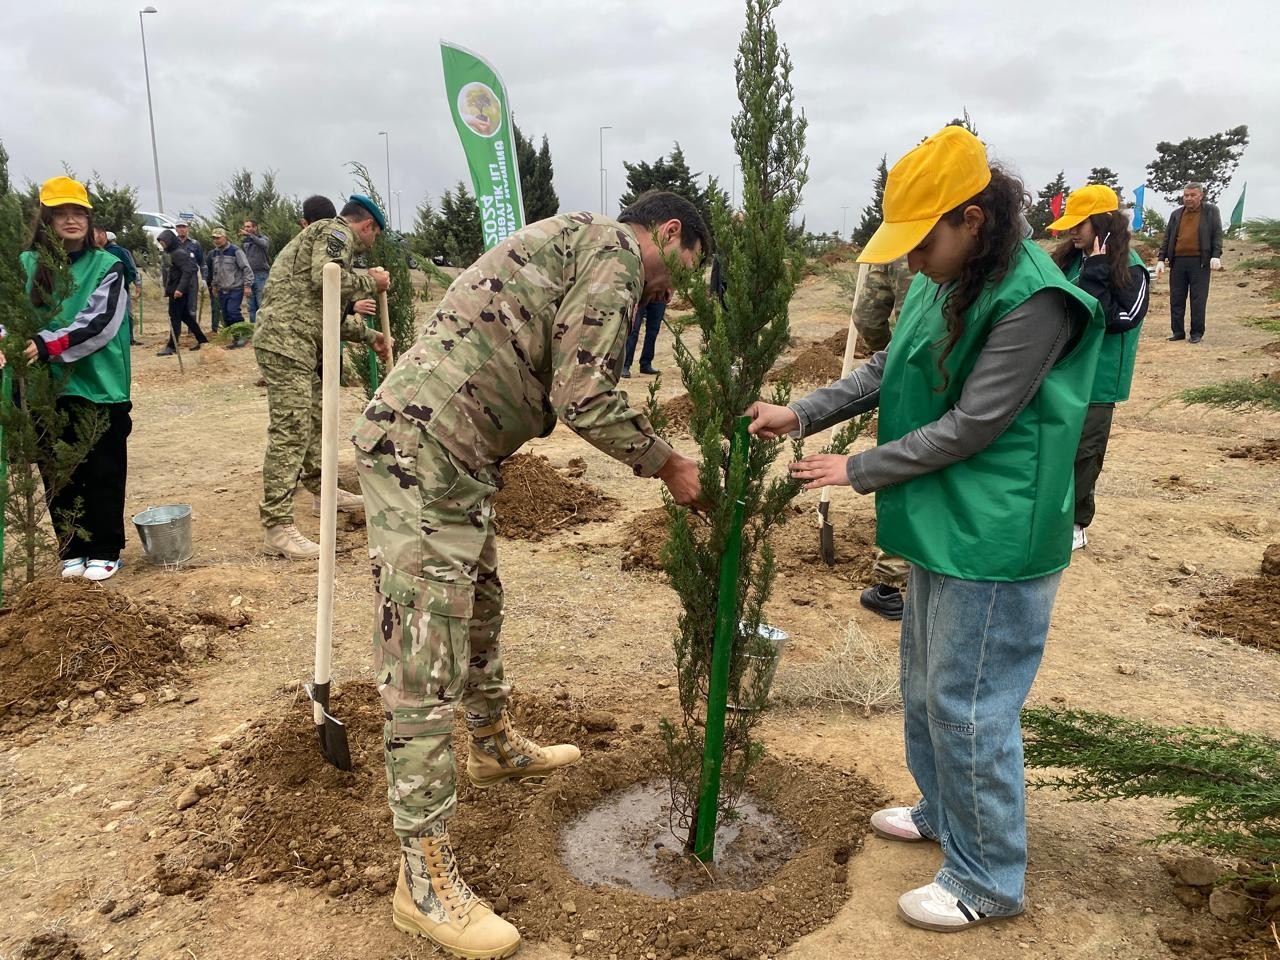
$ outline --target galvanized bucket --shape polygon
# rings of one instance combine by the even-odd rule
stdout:
[[[726,705],[729,709],[741,711],[755,711],[764,707],[767,703],[772,682],[789,636],[786,632],[762,623],[743,658],[746,662],[735,693],[731,693],[731,702]],[[745,629],[745,624],[740,624],[741,628]]]
[[[147,559],[154,564],[162,566],[175,566],[189,560],[192,555],[192,544],[191,524],[192,509],[190,505],[180,504],[153,507],[139,513],[132,518]]]

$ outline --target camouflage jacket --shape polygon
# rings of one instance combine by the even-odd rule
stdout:
[[[389,407],[414,421],[473,470],[499,463],[532,438],[549,434],[558,419],[599,449],[632,467],[637,476],[652,476],[670,457],[671,448],[617,388],[625,337],[644,283],[638,242],[631,227],[595,214],[582,212],[549,218],[522,229],[494,247],[456,278],[415,344],[401,357],[378,391],[371,406]]]
[[[265,287],[262,306],[258,312],[253,341],[254,348],[267,350],[313,366],[319,363],[322,346],[322,268],[331,261],[342,266],[341,295],[343,310],[355,300],[376,297],[376,285],[372,278],[354,273],[351,264],[357,252],[352,228],[341,217],[317,221],[304,228],[277,256],[271,267]],[[340,338],[350,341],[371,343],[375,332],[357,316],[343,316]]]

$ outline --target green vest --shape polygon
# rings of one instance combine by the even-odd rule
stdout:
[[[1090,403],[1112,403],[1123,402],[1129,398],[1142,324],[1140,322],[1136,327],[1123,333],[1106,335],[1103,339]],[[1078,284],[1084,258],[1080,256],[1075,258],[1066,271],[1067,279]],[[1130,264],[1145,267],[1141,257],[1130,250]]]
[[[129,326],[126,318],[111,341],[95,352],[68,365],[55,360],[49,364],[54,377],[60,381],[60,395],[65,396],[78,396],[95,403],[108,404],[127,402],[130,398],[131,368]],[[71,290],[51,316],[48,310],[36,310],[48,330],[57,330],[69,325],[84,307],[108,271],[119,263],[116,257],[102,250],[92,249],[70,263]],[[26,291],[30,294],[38,261],[35,251],[25,251],[19,256],[26,275]],[[127,288],[122,285],[120,296],[128,298]]]
[[[984,292],[965,314],[965,329],[944,364],[948,377],[945,387],[936,362],[947,335],[938,285],[920,275],[912,286],[887,353],[880,393],[878,443],[892,442],[937,419],[954,407],[994,324],[1046,287],[1065,291],[1068,307],[1089,314],[1087,329],[1071,352],[1055,364],[1028,405],[993,443],[969,459],[876,492],[878,546],[932,572],[976,581],[1022,581],[1044,576],[1065,568],[1070,559],[1074,498],[1073,467],[1105,325],[1098,301],[1068,282],[1049,256],[1026,240],[1003,281]]]

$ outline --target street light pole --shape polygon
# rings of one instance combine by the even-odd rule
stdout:
[[[392,196],[389,151],[389,133],[386,131],[379,131],[379,136],[385,137],[386,153],[386,166],[387,188],[387,201],[389,202]]]
[[[149,69],[145,39],[145,29],[143,19],[143,14],[153,14],[158,12],[154,6],[148,6],[139,11],[139,18],[144,64],[144,73],[146,88],[154,169],[157,197],[158,212],[164,213],[164,209],[158,160],[158,154],[151,94],[149,79]]]
[[[843,240],[847,230],[847,214],[848,206],[842,206],[842,224],[841,239]]]
[[[600,164],[600,184],[601,188],[600,203],[600,213],[605,213],[607,181],[607,172],[604,166],[603,159],[603,134],[605,130],[613,129],[610,125],[599,126],[599,136],[600,144],[599,148]]]
[[[403,228],[403,224],[401,212],[400,198],[401,192],[397,190],[394,194],[396,202],[397,219],[397,230],[402,232]]]

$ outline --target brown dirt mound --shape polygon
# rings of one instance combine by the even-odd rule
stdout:
[[[514,539],[539,540],[565,527],[594,521],[611,519],[618,503],[590,484],[562,476],[546,458],[536,454],[517,454],[506,461],[502,466],[503,487],[494,499],[498,530],[503,536]]]
[[[1277,340],[1264,345],[1261,349],[1266,354],[1274,356],[1280,356],[1280,340]]]
[[[22,728],[40,714],[64,708],[77,717],[110,705],[122,711],[134,706],[129,697],[169,682],[183,674],[182,660],[203,640],[200,657],[207,655],[207,639],[161,604],[140,604],[83,579],[54,579],[34,581],[21,591],[12,609],[0,618],[0,729],[9,732]],[[194,612],[188,618],[194,625],[200,618]]]
[[[856,585],[869,585],[874,582],[873,570],[876,551],[873,532],[862,520],[842,515],[833,508],[832,517],[836,556],[835,567],[827,567],[819,554],[819,537],[816,520],[811,510],[797,507],[793,516],[773,534],[772,544],[780,583],[788,581],[809,582],[816,578],[828,578]],[[639,515],[628,524],[621,566],[624,571],[636,570],[661,571],[661,550],[667,539],[665,508],[654,508]]]
[[[681,394],[662,403],[660,407],[667,420],[666,428],[669,433],[688,433],[690,425],[693,406],[688,394]]]
[[[15,956],[19,960],[83,960],[85,955],[75,938],[63,930],[51,930],[35,935],[20,945]]]
[[[810,346],[783,367],[769,373],[765,382],[773,383],[785,379],[794,384],[826,384],[839,379],[841,372],[843,349],[842,341],[839,354],[834,353],[826,346],[825,341]]]
[[[1275,577],[1280,577],[1280,543],[1272,544],[1265,548],[1263,558],[1261,564],[1261,570],[1264,576]]]
[[[1243,459],[1248,459],[1265,462],[1280,460],[1280,438],[1268,438],[1258,442],[1228,449],[1224,448],[1226,458]]]
[[[736,958],[771,955],[829,920],[849,896],[846,880],[848,858],[860,847],[868,814],[881,799],[876,789],[856,776],[806,761],[772,758],[763,761],[752,789],[783,822],[799,828],[803,846],[763,887],[747,891],[711,887],[683,900],[658,900],[620,888],[584,886],[560,862],[561,832],[569,822],[616,791],[650,779],[659,768],[659,748],[645,723],[614,717],[622,733],[589,734],[586,727],[600,727],[582,703],[527,696],[512,702],[523,727],[544,741],[573,740],[585,747],[584,759],[537,790],[511,785],[479,793],[461,777],[458,814],[450,826],[463,874],[528,940],[579,943],[592,956],[667,958],[692,953]],[[335,713],[348,723],[355,769],[345,774],[328,767],[320,757],[306,708],[300,703],[218,764],[204,800],[184,814],[189,840],[157,871],[163,892],[195,890],[217,877],[318,887],[335,896],[359,892],[384,897],[394,885],[397,851],[386,806],[381,754],[381,706],[372,684],[351,684],[335,702]],[[165,882],[175,872],[173,864],[182,864],[187,886]]]
[[[839,331],[823,340],[816,342],[815,346],[821,347],[831,352],[837,359],[842,361],[846,345],[847,331]],[[859,338],[855,350],[855,358],[860,359],[868,358],[871,353],[863,339]]]
[[[1233,637],[1244,644],[1280,653],[1280,592],[1273,577],[1259,577],[1237,580],[1224,591],[1201,601],[1192,614],[1198,619],[1201,630],[1216,635]]]

